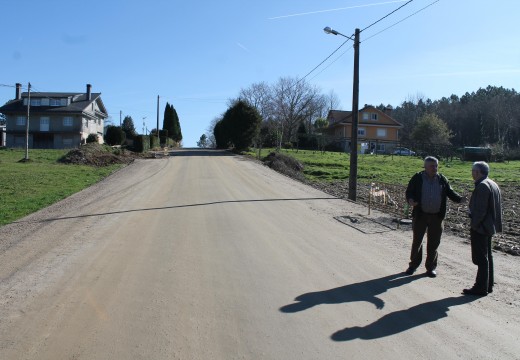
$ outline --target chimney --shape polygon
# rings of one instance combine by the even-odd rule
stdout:
[[[87,84],[86,87],[86,96],[88,101],[92,100],[91,99],[91,84]]]
[[[393,109],[394,108],[390,105],[387,105],[385,108],[384,113],[388,115],[389,116],[391,116]]]
[[[15,100],[20,100],[21,98],[21,86],[23,86],[19,83],[16,83],[16,89]]]

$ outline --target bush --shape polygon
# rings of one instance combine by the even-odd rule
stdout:
[[[111,146],[116,145],[120,145],[124,143],[126,139],[126,135],[124,131],[123,131],[121,127],[111,125],[107,127],[106,131],[105,140],[107,144]]]
[[[134,137],[134,151],[137,152],[144,153],[142,152],[147,152],[150,148],[150,136],[141,135],[137,135],[139,136]]]
[[[86,140],[86,143],[99,143],[99,136],[96,134],[90,133],[92,134],[89,134]]]

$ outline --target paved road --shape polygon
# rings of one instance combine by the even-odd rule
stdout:
[[[497,296],[477,299],[460,295],[461,288],[470,284],[475,269],[469,264],[469,249],[462,244],[446,241],[446,253],[436,280],[419,275],[405,276],[410,233],[396,232],[366,234],[334,220],[334,216],[367,212],[358,205],[336,199],[273,172],[259,164],[219,151],[183,150],[163,159],[138,161],[96,185],[45,210],[0,229],[0,359],[418,359],[475,359],[482,358],[519,359],[520,349],[518,275],[498,274]],[[518,262],[497,258],[497,266],[518,274]]]

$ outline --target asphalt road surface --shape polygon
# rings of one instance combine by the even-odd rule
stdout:
[[[139,160],[98,184],[59,203],[0,229],[0,359],[417,359],[520,359],[520,301],[519,258],[496,253],[497,284],[492,295],[482,298],[461,295],[462,288],[471,286],[477,269],[471,263],[469,246],[460,238],[445,237],[441,246],[439,276],[432,280],[421,272],[405,277],[411,236],[410,231],[364,231],[337,221],[334,217],[351,215],[360,218],[366,213],[365,207],[332,197],[274,172],[257,163],[219,151],[185,149],[163,159]]]

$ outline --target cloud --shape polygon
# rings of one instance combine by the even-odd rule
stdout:
[[[236,45],[245,51],[249,53],[250,53],[250,50],[247,48],[242,44],[238,42],[236,42]]]
[[[396,0],[394,1],[389,1],[378,3],[367,4],[363,5],[359,5],[346,7],[331,9],[321,10],[309,12],[292,14],[279,16],[268,18],[268,20],[274,20],[286,18],[299,16],[310,15],[320,13],[339,11],[344,10],[356,8],[368,7],[387,4],[396,3],[407,1],[408,0]]]

